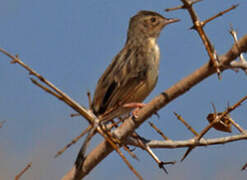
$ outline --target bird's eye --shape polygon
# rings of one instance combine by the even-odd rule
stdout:
[[[153,16],[151,19],[151,22],[155,22],[156,20],[155,16],[154,18]]]

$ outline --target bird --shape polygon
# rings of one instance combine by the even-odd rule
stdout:
[[[139,106],[154,88],[157,82],[159,71],[160,51],[157,40],[162,30],[166,25],[179,21],[179,19],[173,19],[165,17],[156,12],[143,10],[130,18],[127,35],[127,39],[123,48],[113,59],[110,65],[106,69],[98,81],[96,87],[92,103],[90,105],[90,109],[97,117],[99,121],[94,123],[93,127],[88,134],[79,152],[75,162],[76,170],[80,170],[85,159],[85,153],[93,134],[99,123],[109,121],[127,114],[132,111],[135,106]]]
[[[156,12],[143,10],[130,18],[127,35],[127,39],[123,48],[113,59],[110,65],[106,69],[99,79],[95,90],[91,108],[94,114],[103,122],[121,116],[130,112],[133,108],[130,103],[138,107],[152,91],[156,85],[159,73],[160,55],[160,49],[157,43],[157,40],[163,28],[167,25],[179,21],[178,19],[167,18]]]

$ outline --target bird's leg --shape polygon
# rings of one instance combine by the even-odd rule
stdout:
[[[132,114],[135,118],[139,117],[137,115],[138,111],[146,105],[145,103],[131,102],[133,103],[127,103],[122,106],[125,108],[135,108],[132,113]]]
[[[137,115],[138,111],[146,105],[145,103],[141,103],[135,102],[137,103],[127,103],[122,106],[125,108],[135,108],[132,113],[132,114],[135,118],[139,117]],[[153,113],[159,118],[160,117],[158,113],[158,112]]]

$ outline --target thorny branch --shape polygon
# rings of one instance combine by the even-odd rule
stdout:
[[[168,12],[177,10],[181,9],[185,9],[187,7],[185,5],[181,5],[173,8],[168,8],[164,10]],[[201,1],[203,0],[192,0],[194,1],[190,1],[191,5],[192,5]]]
[[[202,22],[201,23],[202,26],[204,26],[208,23],[212,21],[217,18],[217,17],[222,16],[226,13],[238,7],[239,5],[240,4],[236,4],[231,7],[221,12],[220,12],[214,16],[211,17],[207,19]]]
[[[94,124],[94,122],[99,121],[97,117],[89,110],[80,105],[66,94],[46,79],[31,68],[22,61],[20,60],[18,56],[14,56],[9,53],[3,49],[1,48],[0,47],[0,52],[1,52],[12,59],[11,63],[14,64],[16,63],[20,65],[28,71],[30,75],[37,77],[40,81],[46,85],[43,85],[36,80],[32,78],[31,79],[32,82],[39,87],[48,93],[54,96],[68,105],[73,109],[76,111],[86,119],[90,124]],[[116,151],[124,161],[129,168],[138,178],[138,179],[142,179],[142,178],[139,174],[134,168],[128,161],[127,159],[122,153],[117,145],[112,140],[112,139],[105,134],[100,127],[95,128],[98,132],[100,134],[104,137],[112,148],[116,150]],[[78,171],[77,167],[75,173],[74,178],[75,176],[77,179],[81,179],[80,174],[78,176]]]
[[[174,114],[177,118],[179,120],[184,124],[186,128],[192,132],[195,136],[198,136],[198,133],[184,120],[183,117],[175,112],[174,113]],[[189,147],[182,158],[181,159],[181,163],[183,161],[192,150],[194,147]]]
[[[221,79],[220,69],[219,67],[218,56],[216,53],[216,51],[213,46],[205,32],[203,28],[207,23],[215,19],[220,16],[221,16],[230,11],[234,9],[238,6],[238,4],[231,7],[219,13],[212,17],[211,17],[204,21],[200,21],[200,20],[196,12],[193,7],[193,3],[194,4],[200,1],[200,0],[191,1],[187,0],[181,0],[183,4],[183,5],[173,8],[169,8],[165,10],[168,11],[169,11],[181,9],[187,9],[189,13],[193,23],[193,27],[190,29],[195,29],[199,35],[203,43],[210,58],[211,62],[216,70],[219,79]]]
[[[196,140],[193,138],[186,140],[179,140],[175,141],[169,140],[170,141],[158,140],[153,140],[145,139],[145,140],[147,144],[150,148],[159,149],[168,149],[185,148],[189,147],[194,146],[198,147],[203,146],[218,145],[225,144],[237,141],[246,140],[247,138],[247,134],[237,134],[239,135],[225,136],[227,137],[212,138],[206,139],[202,138],[198,141],[194,141]],[[127,143],[130,145],[137,146],[135,147],[140,147],[140,146],[137,142],[132,139],[128,139]]]
[[[131,117],[127,119],[118,127],[113,132],[114,136],[122,142],[126,142],[132,145],[139,146],[133,141],[129,142],[130,138],[128,138],[145,120],[160,109],[164,107],[173,100],[186,92],[191,88],[216,72],[220,78],[220,73],[227,69],[231,68],[232,63],[242,52],[246,52],[247,48],[247,34],[239,40],[234,38],[236,41],[233,47],[225,54],[218,57],[213,46],[204,32],[203,27],[206,23],[227,12],[234,8],[230,8],[203,22],[200,21],[192,6],[195,3],[201,0],[190,1],[186,0],[181,0],[184,5],[174,8],[169,9],[172,10],[183,8],[188,10],[190,14],[195,28],[199,34],[202,40],[210,58],[210,62],[205,64],[194,72],[177,83],[170,88],[163,92],[151,101],[143,108],[138,112],[136,120]],[[106,139],[89,153],[85,160],[82,168],[78,172],[74,166],[63,178],[64,180],[73,179],[80,179],[85,176],[102,160],[115,149],[121,156],[121,152],[119,149],[123,144],[116,145],[111,139],[107,138],[105,133],[99,128],[96,130]],[[34,79],[32,77],[31,81],[41,88],[64,102],[88,120],[90,124],[98,119],[89,111],[70,98],[63,92],[57,88],[51,83],[45,79],[22,62],[19,58],[12,55],[0,48],[0,51],[11,58],[13,63],[17,63],[24,67],[30,74],[35,76],[42,82],[46,84],[46,86],[42,85]],[[204,146],[227,143],[239,140],[247,139],[246,133],[238,128],[242,133],[239,135],[234,135],[232,136],[205,140],[201,137],[205,134],[201,133],[194,138],[190,139],[191,140],[179,141],[166,140],[164,141],[146,140],[145,145],[149,148],[176,148],[187,147]],[[229,108],[215,119],[219,119],[233,110],[233,108]],[[211,121],[209,130],[213,126]],[[125,160],[125,156],[121,158]],[[141,178],[137,173],[137,177]],[[232,120],[231,123],[235,124]]]
[[[242,102],[244,102],[247,98],[247,96],[243,97],[242,99],[232,106],[227,108],[221,115],[217,116],[216,116],[215,120],[211,122],[208,126],[203,129],[200,134],[196,137],[197,139],[198,140],[199,140],[207,133],[209,129],[213,127],[214,124],[220,121],[220,120],[231,112],[239,106],[240,106]],[[238,125],[232,120],[231,119],[231,123],[242,133],[245,134],[245,131]]]
[[[247,98],[247,96],[245,96],[235,104],[232,106],[227,108],[224,112],[220,113],[216,113],[215,119],[211,121],[209,125],[202,130],[200,134],[196,134],[195,139],[195,144],[217,123],[221,121],[224,117],[228,116],[227,119],[241,132],[239,133],[245,134],[247,134],[246,133],[241,126],[236,123],[236,122],[230,118],[229,113],[231,112],[241,105]],[[188,155],[195,147],[196,146],[192,146],[188,148],[188,149],[182,158],[181,161],[183,161]],[[217,115],[218,114],[220,115]]]
[[[214,67],[215,68],[218,75],[219,79],[221,79],[220,71],[217,59],[217,55],[215,50],[206,34],[204,30],[201,22],[194,9],[192,5],[194,5],[187,0],[181,0],[183,3],[185,7],[188,11],[190,15],[194,26],[193,27],[198,33],[206,49],[212,63]]]
[[[239,61],[234,61],[230,63],[231,66],[236,69],[237,68],[241,68],[247,75],[247,62],[243,55],[243,53],[241,53],[239,57]],[[238,44],[237,41],[238,43],[237,33],[233,28],[231,25],[231,28],[229,32],[233,37],[235,43],[238,45]]]
[[[168,104],[173,100],[186,92],[194,86],[202,81],[211,75],[215,73],[215,68],[211,67],[209,63],[202,66],[188,76],[181,80],[171,87],[157,96],[138,112],[137,116],[139,117],[134,120],[131,118],[126,119],[121,126],[116,129],[113,133],[118,139],[123,140],[125,139],[149,117],[160,109],[164,107]],[[86,176],[93,168],[109,154],[114,150],[109,147],[105,141],[101,142],[96,148],[91,151],[86,158],[84,164],[84,168],[82,172],[82,177]],[[238,48],[236,42],[229,51],[223,55],[219,57],[220,66],[221,71],[223,71],[230,68],[228,64],[234,60],[243,52],[247,52],[247,35],[243,36],[238,42]],[[73,176],[75,170],[74,167],[64,176],[64,180],[69,179]],[[194,144],[194,141],[193,143],[187,144],[187,148]],[[203,142],[203,138],[198,142]],[[169,140],[164,142],[169,143]],[[240,137],[236,137],[242,139],[242,136]],[[235,136],[233,139],[236,140]]]

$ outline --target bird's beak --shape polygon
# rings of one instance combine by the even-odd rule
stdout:
[[[180,21],[180,19],[173,18],[175,19],[170,18],[166,18],[166,24],[169,24],[174,23]]]

